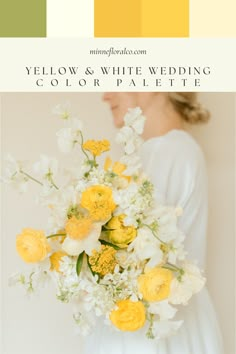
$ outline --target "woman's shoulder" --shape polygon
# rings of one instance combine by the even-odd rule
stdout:
[[[183,130],[172,130],[165,135],[158,137],[152,138],[145,142],[143,146],[143,153],[148,159],[148,156],[152,156],[156,159],[160,159],[168,161],[171,163],[173,162],[177,162],[194,166],[201,164],[205,164],[204,160],[204,156],[201,148],[192,136],[187,132]]]
[[[197,203],[197,200],[205,200],[206,196],[207,176],[203,154],[201,148],[191,135],[184,131],[174,130],[160,137],[150,139],[144,143],[143,147],[142,156],[143,168],[156,187],[157,193],[156,195],[159,200],[163,200],[172,205],[180,205],[185,206],[190,197]]]

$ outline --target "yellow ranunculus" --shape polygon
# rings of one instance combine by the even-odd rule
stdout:
[[[156,267],[139,276],[138,280],[139,288],[140,293],[143,295],[143,299],[150,302],[160,301],[165,299],[169,296],[170,292],[170,287],[173,276],[172,272],[170,270],[159,267]]]
[[[39,230],[35,230],[30,228],[27,228],[23,229],[22,233],[17,236],[16,243],[16,248],[18,253],[25,262],[29,263],[33,263],[41,261],[45,259],[47,255],[50,250],[50,246],[46,237],[43,231]]]
[[[65,227],[66,234],[72,239],[79,240],[86,238],[86,237],[89,233],[92,227],[92,222],[91,218],[87,217],[83,217],[79,218],[79,219],[74,216],[73,216],[67,220]]]
[[[132,302],[131,300],[127,299],[128,300],[124,300],[117,302],[118,309],[112,311],[110,315],[110,319],[113,324],[118,328],[123,331],[135,331],[139,329],[144,326],[146,318],[145,312],[145,308],[142,302],[138,301],[139,302]]]
[[[124,214],[120,214],[122,215],[112,217],[112,219],[107,223],[106,227],[108,231],[107,232],[108,237],[110,242],[116,245],[121,248],[124,248],[128,246],[128,244],[134,240],[137,234],[137,230],[132,226],[125,226],[123,223],[125,216]]]
[[[107,140],[96,141],[94,140],[88,140],[83,144],[83,147],[86,151],[87,150],[92,153],[93,156],[98,156],[102,154],[103,152],[111,150],[110,149],[110,142]]]
[[[55,271],[60,272],[59,267],[60,269],[60,262],[61,258],[67,255],[65,252],[61,251],[56,251],[58,252],[54,252],[50,257],[50,262],[51,266],[50,269],[51,271]]]
[[[89,187],[82,193],[81,202],[81,206],[89,211],[90,215],[91,216],[93,220],[98,221],[106,220],[110,217],[116,206],[113,199],[112,193],[112,189],[106,186],[100,185],[94,185]]]

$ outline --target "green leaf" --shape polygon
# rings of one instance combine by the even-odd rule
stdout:
[[[116,245],[113,244],[104,240],[102,240],[100,239],[101,244],[106,245],[112,247],[116,250],[120,250],[121,248]]]
[[[102,226],[102,231],[104,232],[108,232],[116,230],[116,229],[109,228],[107,225],[108,224]]]
[[[90,270],[93,276],[96,274],[98,273],[95,273],[92,269],[91,265],[89,261],[89,257],[87,254],[87,263]]]
[[[78,276],[79,276],[82,268],[83,260],[84,256],[84,252],[82,252],[78,257],[76,265],[76,271]]]

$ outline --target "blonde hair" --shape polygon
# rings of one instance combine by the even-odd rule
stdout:
[[[170,100],[173,105],[175,110],[180,114],[185,121],[191,124],[204,123],[208,121],[210,117],[210,112],[206,109],[198,102],[197,97],[197,93],[195,92],[169,92],[168,95]]]

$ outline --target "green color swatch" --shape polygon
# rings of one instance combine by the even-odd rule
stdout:
[[[46,37],[46,0],[0,0],[0,37]]]

